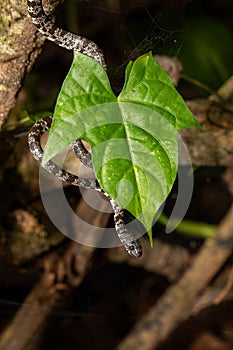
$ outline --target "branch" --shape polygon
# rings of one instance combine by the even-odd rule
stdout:
[[[117,348],[119,350],[129,350],[133,349],[142,350],[151,350],[157,348],[158,344],[166,338],[175,328],[181,322],[188,318],[191,314],[193,305],[197,296],[212,279],[232,253],[233,247],[233,230],[232,226],[233,218],[233,205],[221,223],[220,223],[216,234],[214,238],[207,240],[193,261],[191,266],[187,270],[177,284],[169,288],[155,305],[150,308],[148,313],[140,320],[125,339],[121,342]]]
[[[187,146],[193,165],[200,166],[230,166],[233,162],[233,105],[233,77],[231,77],[219,90],[217,94],[212,96],[208,99],[195,99],[187,102],[187,105],[191,111],[196,117],[202,127],[201,129],[193,128],[185,129],[181,131],[181,135]]]
[[[67,298],[73,287],[79,286],[90,269],[92,265],[93,255],[95,248],[87,247],[72,241],[62,253],[56,251],[43,258],[42,263],[45,273],[32,290],[26,299],[9,326],[5,328],[0,337],[0,350],[20,350],[25,349],[30,343],[30,348],[38,347],[31,346],[39,334],[40,335],[46,322],[46,320],[57,303],[61,304],[64,299]],[[108,202],[102,204],[102,210],[96,214],[95,210],[89,207],[82,199],[79,203],[77,213],[84,221],[94,226],[100,225],[106,227],[110,214],[104,213],[105,206]],[[87,233],[88,226],[84,223],[79,226],[80,233],[84,234]]]
[[[153,241],[154,248],[152,248],[147,240],[143,239],[140,241],[142,245],[143,253],[142,257],[139,259],[133,259],[120,247],[113,249],[109,249],[107,252],[108,259],[112,262],[117,263],[128,263],[130,266],[143,268],[145,271],[149,271],[165,277],[171,282],[175,282],[182,274],[190,261],[190,255],[186,248],[176,245],[170,245],[159,240],[155,238]]]
[[[233,147],[233,75],[220,87],[216,94],[211,95],[209,98],[197,99],[186,101],[187,105],[191,111],[196,117],[202,128],[188,128],[181,131],[180,133],[189,151],[193,165],[200,166],[230,166],[233,162],[233,155],[232,151]],[[175,86],[179,83],[178,82],[181,77],[182,65],[178,60],[165,56],[154,56],[162,67],[170,76]],[[181,163],[185,166],[185,160]]]

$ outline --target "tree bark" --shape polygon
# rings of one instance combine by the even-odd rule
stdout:
[[[191,159],[193,165],[198,166],[230,166],[233,162],[233,117],[232,119],[233,111],[225,108],[227,104],[224,100],[219,104],[212,100],[212,96],[208,99],[195,99],[187,102],[187,105],[191,111],[196,117],[202,128],[188,128],[180,131],[180,133],[188,149]],[[233,84],[231,84],[231,91],[233,91]]]
[[[15,105],[17,95],[21,87],[23,80],[28,72],[29,72],[41,51],[45,38],[38,34],[36,34],[36,28],[32,23],[27,11],[27,7],[26,0],[1,0],[0,27],[0,33],[1,37],[0,44],[0,128],[7,118],[10,112]],[[54,8],[61,0],[53,0],[50,4],[49,12],[51,12]]]

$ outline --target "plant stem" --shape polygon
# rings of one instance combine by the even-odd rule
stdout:
[[[182,220],[182,222],[176,227],[176,231],[181,234],[183,235],[190,236],[197,238],[207,239],[212,237],[214,236],[217,229],[216,225],[209,224],[202,222],[197,222],[189,220]],[[168,217],[164,214],[162,213],[158,220],[158,222],[166,226],[168,222]],[[173,224],[174,222],[177,219],[173,219]]]

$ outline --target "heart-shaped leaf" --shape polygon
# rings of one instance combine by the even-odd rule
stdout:
[[[154,216],[169,193],[175,179],[177,171],[177,129],[197,124],[181,97],[177,92],[168,76],[154,59],[150,53],[139,57],[134,63],[130,62],[127,67],[125,84],[122,91],[117,98],[113,93],[106,73],[100,65],[90,58],[79,53],[75,53],[72,66],[64,82],[56,104],[53,123],[45,151],[44,162],[46,162],[73,140],[82,138],[88,140],[91,146],[94,169],[98,180],[104,190],[123,207],[132,213],[135,217],[141,221],[149,232],[151,228]]]

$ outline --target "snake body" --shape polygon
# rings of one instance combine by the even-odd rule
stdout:
[[[42,164],[43,155],[44,153],[40,142],[41,138],[44,133],[49,131],[52,123],[52,117],[50,116],[41,119],[34,124],[31,129],[28,136],[28,140],[29,148],[34,158],[41,164]],[[89,189],[93,189],[100,192],[104,192],[98,184],[96,180],[91,179],[81,178],[72,174],[61,168],[56,164],[50,160],[43,166],[48,172],[54,175],[60,179],[72,185],[77,186],[81,186]]]
[[[104,56],[102,50],[92,41],[88,39],[72,33],[66,31],[60,28],[47,17],[43,9],[42,2],[41,0],[27,0],[28,7],[28,11],[32,19],[32,21],[37,28],[46,38],[60,46],[65,48],[69,50],[75,50],[88,56],[94,59],[102,65],[106,70],[106,65]]]
[[[104,56],[102,51],[95,43],[90,40],[66,31],[60,28],[47,17],[43,9],[42,2],[41,0],[27,0],[28,10],[33,22],[41,33],[46,36],[46,38],[63,47],[69,50],[76,50],[94,59],[107,69]],[[81,178],[66,171],[50,160],[43,167],[50,173],[74,186],[80,186],[98,191],[104,193],[109,200],[114,210],[114,218],[116,231],[121,242],[124,246],[126,250],[131,256],[138,257],[142,256],[142,249],[139,241],[135,238],[133,233],[129,232],[126,228],[124,222],[124,210],[106,193],[102,189],[96,180],[91,179]],[[28,136],[28,140],[29,148],[32,154],[37,161],[42,165],[43,151],[40,140],[42,135],[51,129],[52,117],[46,117],[36,122],[31,129]],[[76,155],[84,165],[92,168],[92,162],[91,155],[85,148],[80,140],[77,140],[71,143],[71,147]]]

